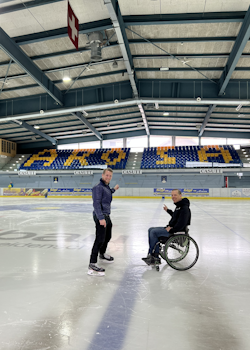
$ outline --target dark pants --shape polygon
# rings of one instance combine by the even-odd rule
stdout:
[[[151,254],[152,254],[154,248],[157,242],[159,242],[159,237],[169,237],[173,234],[171,234],[167,231],[165,227],[150,227],[148,231],[149,245],[149,249],[148,253]],[[155,249],[154,255],[157,256],[158,256],[159,252],[159,245],[157,245]]]
[[[96,236],[92,250],[90,258],[90,263],[96,263],[97,261],[98,253],[103,254],[106,252],[107,246],[111,238],[112,227],[112,223],[110,218],[109,216],[105,216],[106,225],[106,229],[104,226],[100,225],[98,218],[94,215],[93,217],[95,222],[96,228]]]

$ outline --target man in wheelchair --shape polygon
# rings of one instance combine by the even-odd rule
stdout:
[[[174,233],[181,232],[185,231],[187,226],[190,225],[191,218],[190,203],[187,198],[182,198],[182,194],[180,190],[174,189],[171,194],[173,201],[176,207],[174,212],[165,205],[164,205],[163,209],[169,214],[171,215],[171,219],[166,227],[152,227],[148,229],[149,247],[148,256],[142,259],[145,263],[149,265],[157,263],[160,264],[161,262],[159,255],[159,246],[158,242],[160,237],[164,237],[168,238],[174,234]]]

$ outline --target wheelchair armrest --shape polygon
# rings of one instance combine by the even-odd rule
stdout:
[[[174,234],[184,234],[188,235],[189,231],[189,230],[188,226],[186,226],[183,231],[177,232]]]

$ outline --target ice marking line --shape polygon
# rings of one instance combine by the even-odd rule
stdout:
[[[131,263],[125,270],[122,280],[119,283],[115,292],[109,304],[89,345],[87,350],[108,349],[117,350],[122,350],[127,332],[130,324],[130,319],[134,312],[134,306],[137,299],[141,300],[141,296],[140,292],[142,275],[145,271],[139,266],[134,267]],[[162,206],[163,200],[162,200],[155,210],[151,218],[152,222],[158,213],[161,206]],[[146,231],[144,235],[148,235]]]
[[[232,232],[236,235],[240,237],[242,239],[248,243],[250,243],[250,241],[246,239],[236,232],[226,225],[211,214],[209,213],[205,210],[199,207],[194,203],[191,204],[194,205],[201,210],[214,219],[222,225]]]
[[[20,225],[30,221],[35,220],[35,218],[31,218],[31,219],[26,220],[18,224]]]
[[[87,350],[105,349],[120,350],[122,349],[129,326],[134,306],[138,296],[138,290],[140,286],[139,282],[143,273],[141,269],[136,270],[136,269],[129,266],[126,270],[109,305],[108,306],[98,327],[97,328],[95,333]]]

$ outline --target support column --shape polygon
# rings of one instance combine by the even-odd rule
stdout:
[[[149,149],[150,146],[150,135],[147,135],[147,145]]]
[[[123,138],[123,148],[126,148],[127,146],[127,138]]]
[[[104,148],[103,147],[103,140],[100,140],[100,149]]]
[[[198,140],[199,138],[199,146],[201,146],[201,137],[199,135]]]
[[[172,136],[172,146],[175,146],[176,144],[176,136]]]

